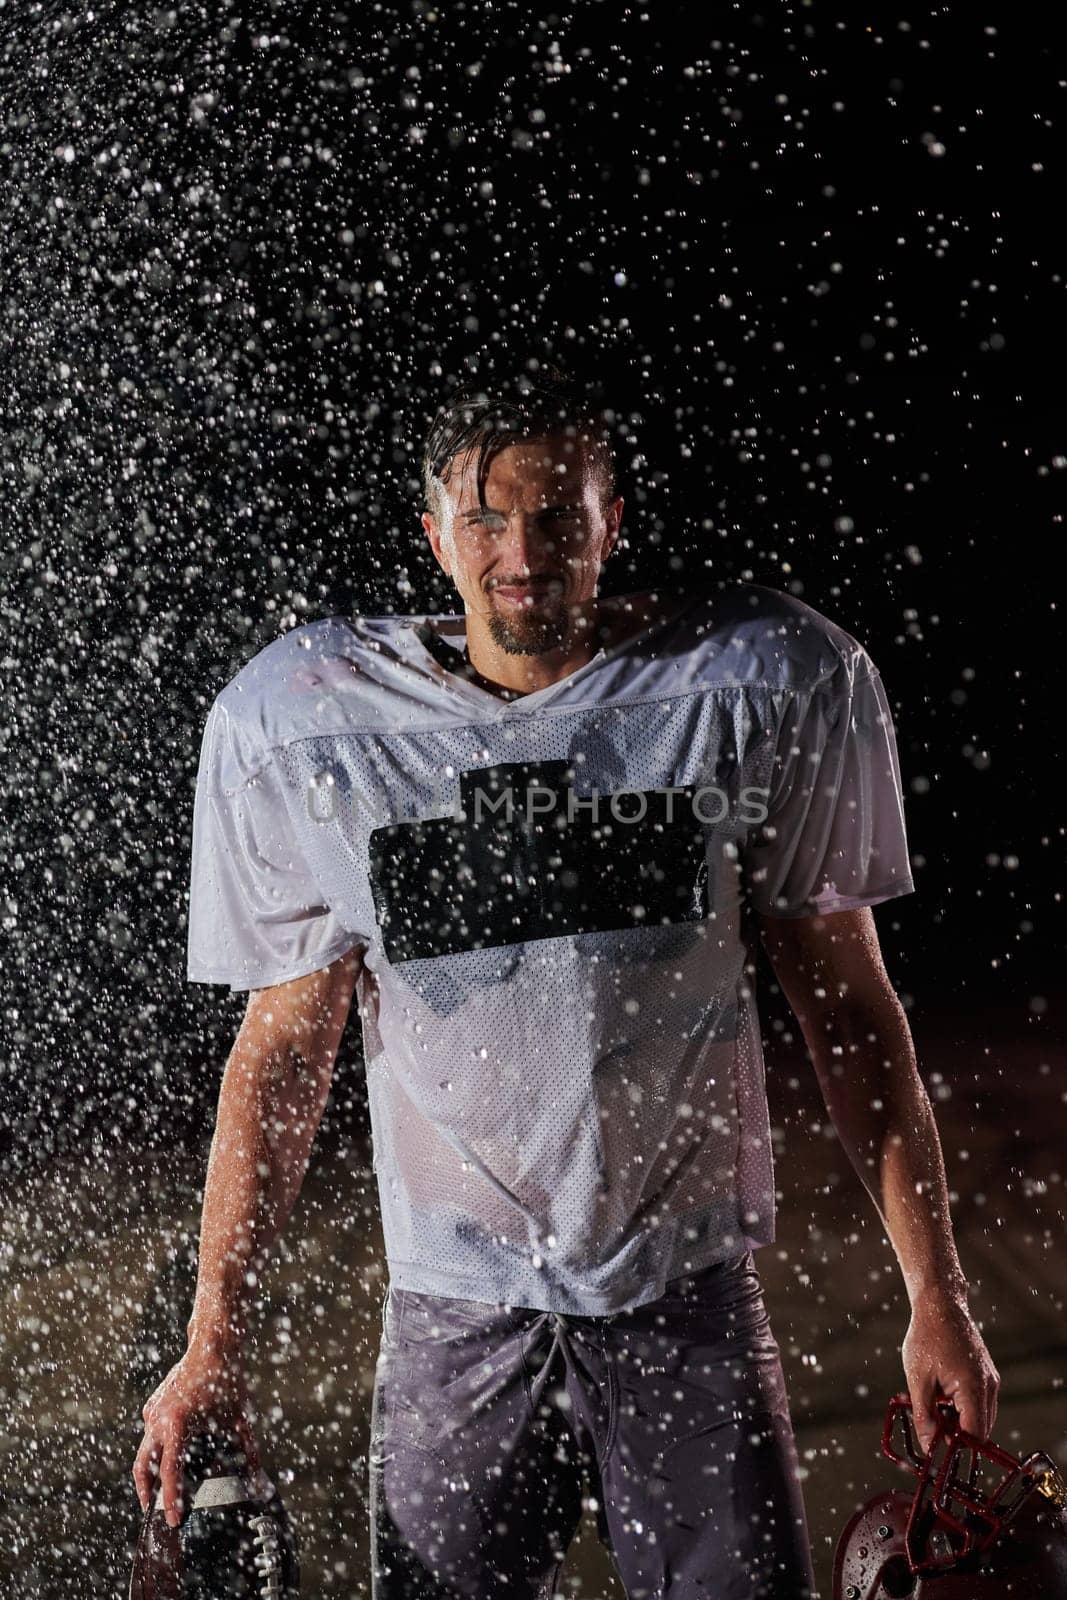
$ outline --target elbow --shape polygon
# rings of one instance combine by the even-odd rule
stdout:
[[[831,1006],[822,1007],[805,1019],[802,1030],[819,1078],[834,1079],[851,1074],[859,1063],[890,1072],[904,1063],[914,1068],[914,1055],[906,1013],[898,997],[890,990],[888,994],[861,1000],[839,1001]]]

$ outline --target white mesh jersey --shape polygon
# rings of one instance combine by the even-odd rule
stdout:
[[[465,616],[325,618],[300,626],[263,648],[216,696],[204,732],[194,810],[187,977],[249,990],[305,975],[359,945],[365,956],[359,990],[374,1154],[389,1275],[398,1288],[594,1316],[652,1300],[669,1279],[774,1239],[774,1182],[758,1015],[747,975],[747,911],[793,917],[876,904],[912,890],[895,734],[880,673],[858,641],[805,603],[763,585],[743,584],[660,599],[661,618],[541,691],[505,701],[460,672]],[[648,597],[629,595],[599,602],[611,610]]]

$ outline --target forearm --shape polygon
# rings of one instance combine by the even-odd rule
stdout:
[[[919,1073],[907,1018],[895,995],[873,1005],[834,1013],[806,1035],[831,1120],[846,1153],[871,1196],[897,1255],[911,1304],[930,1290],[965,1298],[968,1287],[956,1253],[941,1144],[931,1104]]]
[[[329,1088],[288,1045],[277,1045],[267,1055],[239,1039],[224,1075],[205,1182],[195,1303],[187,1331],[190,1341],[239,1345],[245,1339],[247,1306],[255,1290],[270,1249],[283,1230],[301,1187]]]

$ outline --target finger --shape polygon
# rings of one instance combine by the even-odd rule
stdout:
[[[154,1439],[147,1433],[134,1461],[133,1474],[136,1490],[142,1511],[147,1509],[153,1489],[152,1481],[157,1450]]]
[[[938,1420],[934,1400],[936,1384],[932,1374],[925,1373],[908,1386],[912,1402],[913,1425],[923,1453],[927,1453],[935,1435]]]
[[[134,1478],[142,1510],[146,1510],[154,1492],[159,1473],[159,1450],[153,1436],[146,1436],[134,1464]]]
[[[986,1439],[991,1438],[995,1427],[998,1409],[998,1396],[999,1380],[995,1378],[990,1381],[987,1390],[986,1416]]]
[[[182,1468],[182,1432],[176,1425],[171,1425],[165,1442],[162,1459],[163,1506],[168,1526],[177,1526],[181,1520],[182,1506],[181,1478]]]
[[[984,1389],[971,1384],[965,1387],[961,1386],[953,1398],[960,1420],[962,1430],[982,1440],[988,1438],[987,1409]]]

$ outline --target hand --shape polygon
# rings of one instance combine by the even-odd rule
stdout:
[[[963,1297],[939,1290],[921,1294],[913,1304],[910,1325],[902,1347],[902,1359],[912,1403],[914,1425],[923,1451],[928,1450],[938,1423],[935,1400],[950,1399],[958,1412],[961,1427],[984,1441],[990,1437],[995,1422],[1000,1377]]]
[[[238,1353],[200,1342],[193,1343],[142,1408],[146,1430],[132,1470],[142,1511],[146,1510],[155,1487],[151,1480],[157,1470],[162,1481],[163,1507],[169,1526],[179,1525],[184,1508],[182,1492],[182,1466],[186,1440],[197,1433],[209,1431],[210,1424],[237,1437],[246,1456],[248,1473],[254,1475],[260,1469],[260,1457],[251,1422],[255,1415],[248,1398],[242,1361]]]

